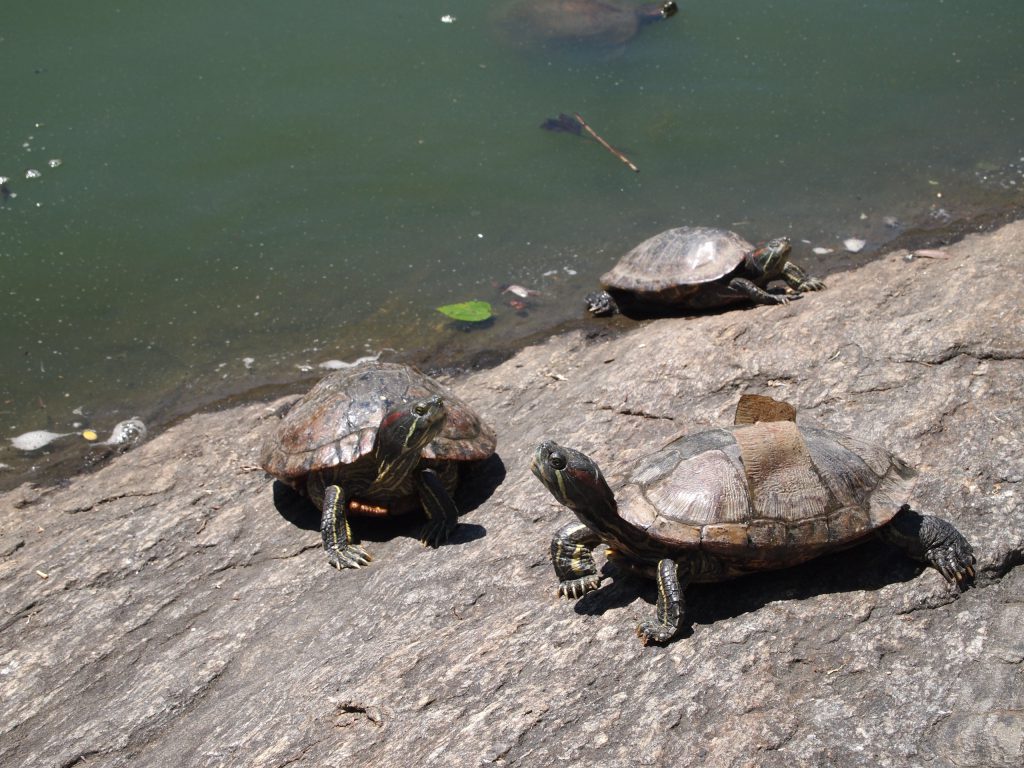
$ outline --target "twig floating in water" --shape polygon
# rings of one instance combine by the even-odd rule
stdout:
[[[635,173],[639,173],[639,169],[628,157],[618,150],[613,147],[592,129],[586,122],[579,113],[574,113],[574,116],[584,130],[602,146],[614,155]]]

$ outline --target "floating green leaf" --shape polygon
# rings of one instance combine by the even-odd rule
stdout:
[[[459,321],[470,322],[481,322],[493,317],[493,311],[490,303],[483,301],[469,301],[467,302],[457,303],[438,307],[437,310],[448,317]]]

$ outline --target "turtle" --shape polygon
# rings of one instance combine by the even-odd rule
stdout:
[[[614,267],[600,278],[604,291],[589,294],[586,298],[587,309],[595,316],[613,315],[619,308],[650,313],[662,313],[684,309],[699,310],[747,301],[759,304],[787,304],[791,297],[765,290],[770,282],[781,279],[798,292],[814,291],[826,288],[824,282],[807,274],[787,258],[791,250],[791,241],[786,237],[773,238],[757,248],[735,232],[716,228],[687,226],[666,230],[644,241],[625,254]]]
[[[556,499],[574,512],[578,520],[561,527],[552,538],[551,554],[560,596],[579,598],[602,584],[592,553],[602,542],[609,547],[608,560],[628,571],[657,579],[658,595],[655,619],[641,622],[636,631],[643,644],[666,643],[680,634],[684,618],[684,590],[689,583],[720,581],[758,571],[793,566],[823,554],[857,544],[876,533],[903,549],[909,556],[935,566],[946,580],[963,588],[974,575],[974,549],[953,525],[942,518],[917,512],[905,502],[914,482],[915,470],[881,446],[823,428],[797,426],[791,405],[756,394],[741,397],[734,426],[691,433],[638,460],[615,491],[609,487],[596,463],[582,452],[546,440],[535,449],[531,470]]]
[[[399,515],[421,508],[429,519],[420,537],[424,544],[435,547],[445,542],[457,525],[458,510],[451,497],[459,478],[459,466],[488,458],[496,449],[495,433],[470,406],[423,373],[403,364],[371,361],[326,375],[292,408],[263,446],[261,465],[265,471],[309,498],[321,512],[321,536],[329,564],[337,568],[357,568],[370,563],[370,553],[354,542],[348,518],[363,515]]]
[[[616,0],[521,0],[502,13],[501,22],[516,37],[545,42],[574,42],[607,47],[619,46],[629,41],[642,26],[671,17],[679,10],[676,2],[646,3],[638,6]]]

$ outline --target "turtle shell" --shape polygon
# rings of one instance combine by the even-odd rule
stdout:
[[[616,45],[627,42],[636,34],[640,25],[637,8],[627,3],[610,0],[521,0],[506,11],[502,20],[512,33],[539,40],[572,40],[589,42],[601,45]]]
[[[847,547],[889,522],[911,493],[915,471],[881,447],[825,429],[801,427],[790,421],[776,421],[712,430],[685,436],[639,461],[615,496],[621,517],[644,531],[659,547],[673,550],[702,549],[717,555],[727,566],[731,575],[769,568],[792,566],[831,550]]]
[[[601,277],[601,283],[607,290],[627,292],[640,295],[670,292],[684,286],[696,286],[718,280],[736,269],[754,246],[736,233],[715,228],[699,227],[683,227],[667,230],[644,241],[623,256],[615,266]]]
[[[312,472],[353,463],[372,450],[380,421],[389,410],[408,401],[438,395],[444,400],[447,417],[442,433],[423,449],[422,457],[429,460],[468,461],[483,459],[495,452],[496,440],[493,430],[483,422],[472,408],[433,379],[407,366],[393,363],[371,362],[330,374],[317,383],[303,398],[296,403],[264,446],[262,466],[271,475],[294,483]]]

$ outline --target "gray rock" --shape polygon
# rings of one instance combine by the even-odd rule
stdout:
[[[610,342],[574,332],[524,350],[502,366],[449,382],[499,430],[499,455],[462,490],[463,525],[453,544],[432,551],[417,544],[415,521],[360,530],[378,558],[367,570],[339,573],[326,565],[308,508],[293,509],[255,466],[258,450],[286,401],[194,416],[66,488],[23,487],[0,496],[0,593],[2,597],[0,764],[42,766],[323,765],[878,766],[1019,766],[1024,763],[1024,569],[1024,444],[1020,391],[1024,376],[1024,282],[1018,278],[1024,221],[947,248],[948,258],[905,261],[899,253],[830,280],[830,290],[790,304],[648,323]],[[551,534],[569,516],[528,472],[529,454],[539,440],[550,437],[590,452],[613,482],[632,459],[685,431],[727,423],[741,391],[763,392],[796,403],[802,420],[882,441],[922,470],[912,503],[948,518],[973,542],[979,559],[976,587],[961,593],[882,543],[868,544],[800,567],[688,590],[693,627],[668,648],[642,648],[633,626],[652,611],[653,585],[621,577],[576,604],[558,599],[547,552]]]

